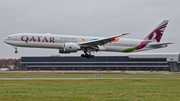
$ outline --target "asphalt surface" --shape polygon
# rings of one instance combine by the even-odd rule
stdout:
[[[99,79],[124,79],[122,78],[0,78],[0,80],[86,80]],[[180,79],[180,78],[124,78],[127,79]]]
[[[31,71],[33,72],[29,71],[28,72],[18,71],[6,71],[4,72],[0,72],[0,74],[180,74],[180,72],[137,72],[139,71],[135,72],[137,71],[129,72],[102,72],[104,71],[100,72],[94,72],[90,71],[89,73],[89,71],[83,72],[79,71],[81,72],[76,71],[68,72],[66,71],[62,72],[64,71],[60,71],[56,72],[58,71],[53,72],[45,71]]]
[[[135,71],[131,72],[133,71],[129,72],[116,72],[110,71],[112,72],[100,71],[101,72],[97,71],[0,71],[0,74],[166,74],[164,75],[173,74],[180,74],[179,72],[140,72],[136,71],[138,72]],[[104,78],[99,77],[95,78],[0,78],[0,80],[84,80],[99,79],[124,79],[122,78]],[[124,78],[127,79],[180,79],[180,78]]]
[[[107,71],[109,72],[103,71],[4,71],[2,72],[1,70],[0,74],[166,74],[164,75],[173,74],[180,74],[179,72],[140,72],[136,71],[138,72],[135,71],[131,72],[133,71],[129,72],[119,72],[121,71],[116,72],[112,71],[111,72]],[[105,78],[98,77],[94,78],[0,78],[0,80],[84,80],[99,79],[124,79],[122,78]],[[180,78],[124,78],[127,79],[180,79]]]

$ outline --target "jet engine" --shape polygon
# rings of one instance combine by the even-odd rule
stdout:
[[[59,53],[66,53],[77,52],[78,50],[79,49],[80,49],[79,45],[75,43],[65,43],[64,45],[64,49],[59,49]]]

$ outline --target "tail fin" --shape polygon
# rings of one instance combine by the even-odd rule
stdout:
[[[160,42],[162,36],[168,23],[168,20],[165,20],[161,22],[153,31],[144,38],[144,40],[148,40],[158,42]]]

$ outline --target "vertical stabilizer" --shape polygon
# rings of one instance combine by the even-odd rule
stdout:
[[[166,27],[167,27],[168,21],[169,20],[165,20],[161,22],[153,31],[144,38],[144,40],[148,40],[151,41],[160,42],[161,39]]]

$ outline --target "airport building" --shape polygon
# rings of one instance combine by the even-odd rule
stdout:
[[[57,70],[66,71],[71,70],[77,71],[82,70],[93,71],[180,71],[180,54],[178,53],[150,53],[152,54],[146,53],[142,53],[144,54],[128,54],[128,56],[96,56],[96,58],[87,59],[85,58],[77,57],[71,56],[73,57],[21,57],[21,70],[53,70],[51,71]]]

